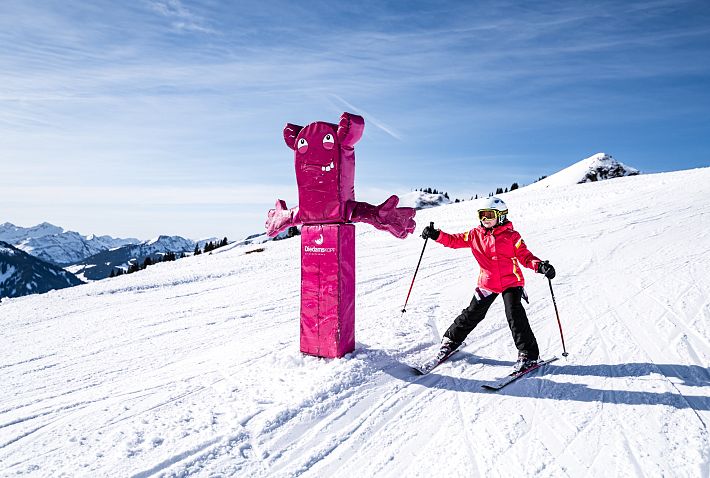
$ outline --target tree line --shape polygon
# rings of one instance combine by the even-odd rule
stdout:
[[[226,236],[222,241],[209,242],[203,247],[205,248],[201,251],[198,243],[194,249],[193,255],[199,255],[203,253],[208,253],[216,249],[227,245],[228,243]]]
[[[489,192],[488,197],[514,191],[520,187],[517,182],[513,182],[510,187],[500,187],[496,188],[495,192]],[[439,191],[430,187],[425,188],[421,188],[414,190],[430,194],[441,194],[448,199],[450,199],[448,193],[443,191]],[[477,195],[471,197],[470,199],[473,200],[479,199],[478,193]],[[541,176],[536,182],[546,178],[548,176]],[[456,203],[463,202],[463,200],[455,199],[454,202]]]
[[[159,256],[154,259],[149,256],[144,259],[142,263],[138,260],[130,263],[128,268],[125,270],[119,267],[112,270],[109,277],[117,277],[125,274],[129,274],[143,270],[152,265],[163,262],[169,262],[186,257],[184,252],[180,253],[179,257],[175,252],[170,251],[160,256]],[[228,240],[225,236],[221,241],[209,242],[205,244],[203,249],[200,249],[199,244],[196,245],[192,255],[199,255],[204,253],[208,253],[218,248],[228,245]]]

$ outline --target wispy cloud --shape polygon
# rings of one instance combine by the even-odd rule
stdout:
[[[401,141],[402,139],[401,135],[394,130],[394,129],[383,123],[374,116],[363,109],[353,105],[338,95],[330,93],[332,94],[328,95],[341,104],[337,106],[343,105],[348,111],[367,118],[369,123],[371,123],[378,128],[390,136]],[[334,109],[343,109],[337,107]]]
[[[180,0],[147,0],[151,9],[159,13],[170,20],[172,27],[178,30],[212,34],[217,33],[215,30],[206,26],[206,20],[195,14],[185,7]]]

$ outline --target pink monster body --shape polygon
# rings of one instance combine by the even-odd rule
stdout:
[[[324,357],[341,357],[355,349],[355,230],[351,222],[366,222],[399,238],[404,238],[415,229],[414,208],[397,208],[398,198],[393,195],[378,207],[354,200],[354,182],[355,164],[354,145],[361,138],[364,128],[364,119],[359,116],[343,112],[338,125],[324,122],[314,122],[305,127],[287,124],[284,130],[285,143],[295,151],[295,165],[299,196],[299,206],[288,210],[284,201],[277,201],[275,209],[270,210],[266,224],[267,233],[272,236],[289,227],[303,224],[301,238],[301,352]]]

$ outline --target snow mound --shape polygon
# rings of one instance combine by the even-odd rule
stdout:
[[[419,191],[412,191],[412,192],[405,194],[399,196],[399,200],[398,207],[412,207],[418,210],[430,208],[452,203],[452,201],[441,193],[436,194],[432,194]]]
[[[605,180],[619,177],[632,176],[640,174],[639,170],[621,163],[608,154],[604,153],[597,153],[531,185],[527,186],[526,189],[532,190],[557,186],[564,186]]]

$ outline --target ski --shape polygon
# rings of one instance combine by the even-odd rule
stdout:
[[[484,389],[496,391],[501,389],[506,386],[529,373],[538,369],[554,361],[558,360],[558,357],[553,357],[546,360],[540,360],[534,365],[526,369],[516,373],[513,373],[507,376],[502,378],[496,382],[489,384],[485,384],[481,385]]]
[[[453,355],[463,348],[466,344],[464,341],[458,348],[452,351],[441,359],[437,358],[436,356],[420,365],[415,366],[411,366],[417,373],[421,375],[425,375],[429,373],[441,364],[447,360]]]

